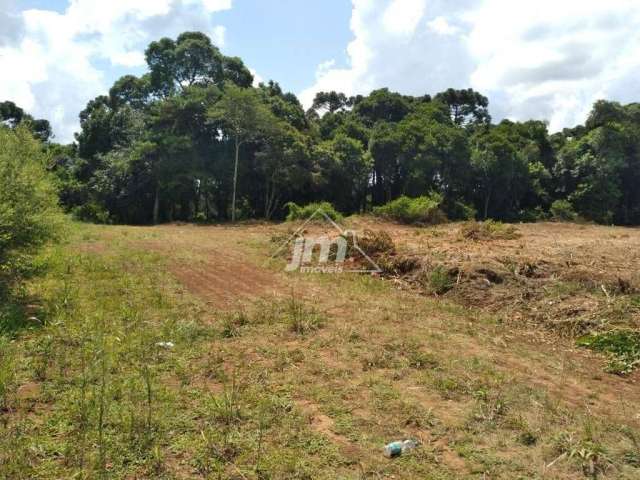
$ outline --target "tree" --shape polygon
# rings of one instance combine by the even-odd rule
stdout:
[[[238,57],[225,57],[204,33],[198,32],[184,32],[178,36],[176,40],[165,38],[150,44],[145,52],[146,60],[150,70],[150,84],[157,95],[166,98],[191,86],[198,85],[216,85],[221,86],[226,80],[242,87],[249,87],[253,81],[253,76]]]
[[[443,92],[437,94],[433,99],[446,104],[449,108],[452,121],[457,125],[465,126],[471,124],[489,124],[491,119],[488,110],[488,98],[470,88],[466,89],[458,90],[451,88]]]
[[[21,108],[17,106],[14,102],[9,101],[0,102],[0,124],[3,123],[11,128],[15,128],[21,124],[25,125],[32,133],[36,138],[44,142],[48,141],[52,135],[52,131],[49,121],[45,119],[35,119]]]
[[[311,155],[309,149],[309,143],[304,135],[285,122],[279,121],[268,126],[260,147],[255,155],[256,165],[255,172],[260,173],[264,183],[262,188],[258,183],[254,188],[261,191],[264,197],[264,215],[265,219],[271,219],[279,208],[289,199],[293,200],[301,191],[308,190],[312,181]]]
[[[373,163],[373,186],[372,199],[374,205],[381,205],[397,197],[400,193],[398,186],[400,183],[399,178],[400,174],[399,167],[400,156],[403,148],[403,140],[402,133],[396,124],[384,122],[378,122],[373,129],[369,142],[369,150]]]
[[[222,132],[228,137],[233,139],[234,151],[233,188],[231,217],[234,222],[236,218],[236,201],[239,155],[240,147],[247,142],[259,136],[262,131],[275,121],[275,117],[261,100],[256,91],[252,89],[238,87],[230,82],[224,85],[222,98],[208,110],[208,116],[212,121],[222,122]]]
[[[474,171],[476,186],[476,192],[481,200],[481,211],[484,219],[490,218],[511,219],[517,216],[520,196],[525,187],[527,178],[527,165],[524,159],[504,135],[497,131],[494,130],[476,135],[472,142],[471,164]]]
[[[364,148],[361,142],[342,133],[338,133],[332,140],[320,144],[317,149],[317,154],[320,158],[320,164],[323,171],[324,181],[330,189],[324,198],[329,200],[341,211],[361,211],[365,209],[368,183],[371,176],[372,166],[371,156]]]
[[[315,97],[311,108],[316,111],[320,110],[324,110],[330,113],[335,113],[346,109],[352,105],[352,100],[350,99],[343,93],[333,91],[329,92],[318,92]]]
[[[411,196],[419,196],[431,191],[440,191],[443,195],[447,206],[467,196],[465,190],[469,185],[469,152],[467,135],[465,131],[453,124],[448,115],[447,109],[439,102],[423,103],[412,113],[407,116],[398,126],[402,139],[402,150],[400,156],[400,163],[403,186],[402,193]]]
[[[355,105],[354,110],[360,117],[365,125],[370,127],[379,121],[392,122],[399,122],[411,111],[411,105],[407,98],[395,92],[391,92],[386,88],[377,90],[371,91],[370,95],[358,101]]]

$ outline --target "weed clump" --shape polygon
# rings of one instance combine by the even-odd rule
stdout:
[[[432,192],[428,196],[424,196],[413,198],[403,196],[382,206],[376,207],[372,210],[374,215],[407,224],[416,224],[433,225],[446,222],[447,218],[440,208],[443,198],[441,194]]]
[[[475,222],[477,221],[466,222],[461,228],[459,233],[463,239],[476,241],[499,240],[506,240],[517,239],[521,237],[521,235],[513,225],[509,225],[493,220],[489,220],[482,222]]]
[[[581,346],[611,355],[607,369],[608,372],[621,375],[631,373],[636,367],[640,366],[640,332],[625,330],[618,330],[608,332],[588,335],[579,339],[577,343]]]
[[[429,289],[434,293],[438,295],[441,295],[449,291],[455,284],[455,282],[451,276],[450,272],[442,266],[438,266],[434,268],[428,276],[427,281]]]
[[[241,332],[241,328],[250,323],[249,318],[244,311],[238,311],[228,315],[223,318],[221,334],[222,338],[234,338],[240,336]]]
[[[325,321],[322,315],[314,308],[305,306],[302,302],[298,301],[294,296],[287,303],[285,310],[285,317],[291,331],[300,335],[304,335],[315,331],[319,329],[324,325]]]

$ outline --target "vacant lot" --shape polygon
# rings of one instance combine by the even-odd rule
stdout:
[[[27,312],[8,332],[14,340],[0,346],[0,478],[66,478],[395,479],[640,478],[640,380],[632,352],[606,353],[607,348],[584,348],[612,332],[636,333],[640,326],[639,230],[558,224],[480,226],[455,224],[431,228],[397,226],[366,219],[348,219],[348,228],[388,232],[396,248],[371,252],[386,272],[378,276],[284,273],[285,257],[269,258],[293,229],[291,225],[121,227],[75,226],[67,243],[50,249],[42,258],[42,273],[30,281],[24,294]],[[386,442],[415,437],[422,446],[392,461],[381,455]]]

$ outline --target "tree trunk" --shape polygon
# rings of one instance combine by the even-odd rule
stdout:
[[[160,194],[159,192],[160,188],[158,184],[156,187],[154,203],[153,212],[153,221],[154,225],[157,225],[159,221],[159,214]]]
[[[490,201],[491,193],[491,191],[489,191],[486,196],[485,198],[484,207],[484,220],[487,220],[488,216],[488,209]]]
[[[235,155],[234,170],[233,183],[232,206],[232,222],[235,222],[236,218],[236,202],[237,180],[238,169],[239,151],[239,140],[237,134],[235,137]]]

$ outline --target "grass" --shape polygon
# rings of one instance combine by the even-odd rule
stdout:
[[[262,243],[232,242],[228,230],[198,229],[177,235],[170,227],[146,229],[78,225],[69,242],[44,252],[45,273],[28,284],[26,294],[40,305],[43,321],[0,338],[0,472],[0,478],[212,478],[234,479],[501,478],[637,478],[640,471],[637,413],[628,390],[611,392],[594,377],[593,365],[540,342],[532,347],[529,339],[490,316],[438,299],[412,294],[387,281],[365,276],[295,276],[293,289],[279,283],[289,277],[272,270],[280,291],[220,309],[209,298],[194,296],[173,278],[171,258],[144,243],[186,241],[202,249],[176,250],[175,260],[199,268],[201,256],[221,243],[232,250],[229,254],[252,256]],[[419,438],[422,447],[391,462],[383,457],[382,446],[402,438]],[[174,347],[158,346],[171,341]]]
[[[633,371],[640,363],[640,332],[624,330],[614,330],[606,332],[593,334],[578,339],[578,345],[609,354],[610,358],[607,369],[609,372],[619,374],[627,374]]]

